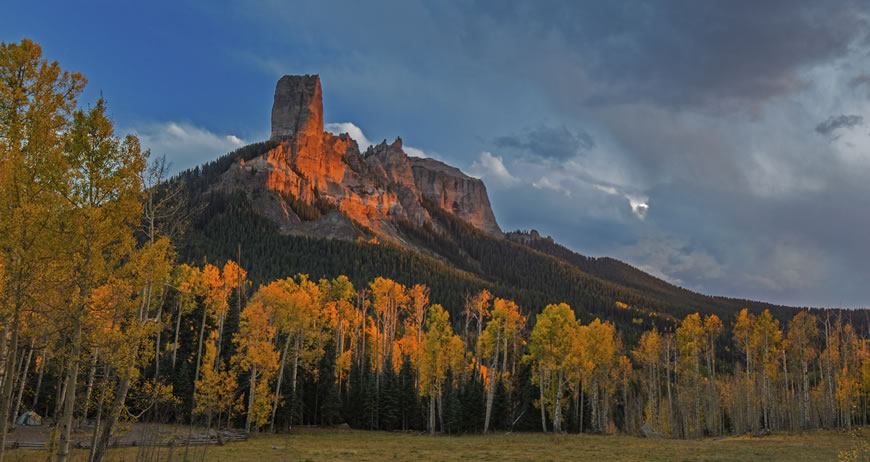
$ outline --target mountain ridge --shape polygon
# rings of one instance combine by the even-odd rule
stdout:
[[[768,309],[784,322],[799,309],[760,302],[703,295],[673,285],[613,258],[588,258],[534,232],[502,232],[494,218],[484,183],[439,160],[407,156],[400,138],[368,147],[362,154],[356,142],[346,133],[335,135],[324,131],[319,76],[282,78],[276,87],[275,104],[283,107],[273,108],[273,136],[268,141],[247,146],[180,175],[191,194],[211,204],[198,220],[184,255],[188,261],[233,259],[239,249],[259,266],[250,268],[254,279],[270,280],[303,271],[315,278],[345,274],[358,285],[378,276],[432,284],[433,299],[440,300],[455,317],[460,316],[464,293],[486,287],[498,296],[518,300],[531,315],[549,303],[568,302],[580,316],[612,319],[630,336],[647,323],[664,329],[693,312],[713,313],[727,319],[745,306],[756,312]]]
[[[338,232],[327,233],[331,237],[354,239],[371,234],[404,245],[409,245],[396,230],[396,220],[406,220],[417,226],[434,225],[428,212],[421,204],[424,199],[433,201],[449,212],[487,232],[500,237],[502,233],[495,219],[483,182],[464,174],[460,170],[432,159],[412,158],[405,153],[401,138],[371,146],[362,154],[358,145],[347,133],[336,135],[324,130],[321,83],[318,75],[285,76],[277,81],[272,111],[270,147],[266,152],[249,159],[240,159],[226,170],[217,186],[226,193],[241,191],[248,195],[257,210],[277,223],[282,232],[315,236],[323,226],[305,225],[305,221],[317,221],[324,217],[300,217],[293,204],[320,204],[339,211],[347,220],[333,214],[321,214],[329,217]]]

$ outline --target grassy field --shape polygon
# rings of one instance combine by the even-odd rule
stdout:
[[[524,434],[453,437],[345,430],[301,429],[287,435],[261,435],[247,441],[218,446],[191,448],[187,454],[187,460],[260,462],[277,461],[328,461],[337,460],[360,461],[410,460],[459,461],[479,460],[492,461],[546,461],[587,460],[595,462],[622,461],[836,461],[840,451],[855,448],[870,438],[870,431],[860,433],[858,437],[839,431],[822,431],[793,434],[782,433],[760,438],[746,436],[695,441],[654,440],[625,436],[561,435]],[[182,461],[185,457],[183,448],[176,448],[171,454],[167,448],[160,448],[158,452],[144,453],[145,449],[130,448],[110,451],[110,461]],[[49,453],[39,450],[14,450],[6,460],[13,461],[45,460]],[[71,461],[85,461],[88,455],[83,451],[74,451]]]

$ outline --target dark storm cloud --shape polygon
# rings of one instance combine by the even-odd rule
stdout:
[[[821,2],[808,0],[734,1],[583,1],[444,3],[408,0],[376,6],[360,3],[318,6],[304,15],[277,2],[256,18],[267,49],[278,33],[288,42],[304,44],[302,57],[272,47],[270,52],[252,49],[269,73],[320,72],[327,116],[330,122],[354,122],[372,137],[399,136],[465,170],[481,163],[481,152],[498,161],[499,172],[482,171],[498,221],[507,228],[536,228],[583,253],[615,256],[690,288],[716,294],[801,304],[858,306],[870,303],[870,288],[865,288],[870,247],[863,234],[867,224],[854,212],[870,201],[869,137],[844,127],[857,124],[870,109],[864,90],[870,93],[868,3],[855,1]],[[638,203],[649,205],[643,221],[632,209]]]
[[[540,127],[523,134],[497,137],[494,141],[495,146],[502,148],[508,148],[527,152],[531,155],[558,160],[565,160],[576,156],[581,152],[595,147],[595,141],[584,129],[570,130],[564,125],[560,127]]]
[[[656,2],[628,1],[547,3],[547,9],[524,1],[497,8],[483,8],[484,12],[504,21],[513,21],[519,30],[525,30],[543,40],[555,36],[564,41],[575,54],[564,56],[565,69],[552,77],[566,80],[554,88],[565,98],[573,82],[590,79],[602,85],[590,93],[578,87],[580,102],[597,103],[651,101],[672,106],[706,104],[718,108],[727,103],[755,103],[794,92],[807,85],[798,72],[805,67],[842,56],[851,43],[866,37],[867,21],[859,9],[867,6],[857,2],[831,2],[780,0],[760,1],[674,1]]]
[[[828,136],[840,128],[852,128],[856,126],[864,124],[864,117],[859,115],[841,115],[837,116],[833,116],[815,126],[815,131],[821,135]]]

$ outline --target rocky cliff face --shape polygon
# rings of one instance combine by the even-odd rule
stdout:
[[[476,227],[496,236],[501,236],[502,233],[494,217],[485,187],[482,181],[464,174],[458,169],[433,159],[409,157],[416,186],[421,192],[424,197]]]
[[[319,136],[323,131],[322,92],[318,75],[309,75],[297,76],[285,75],[277,82],[271,117],[271,139],[293,136],[298,133]]]
[[[457,169],[430,159],[411,158],[403,151],[401,139],[373,146],[361,155],[357,144],[346,134],[336,136],[323,130],[322,94],[318,75],[283,76],[277,83],[272,114],[272,137],[279,145],[265,154],[245,162],[237,161],[222,177],[217,187],[226,191],[244,190],[257,210],[274,221],[287,233],[353,239],[362,235],[361,228],[365,227],[387,239],[403,242],[395,226],[395,220],[405,220],[417,226],[432,224],[432,219],[422,203],[425,198],[484,231],[498,236],[502,235],[491,210],[485,187],[481,181],[467,176]]]

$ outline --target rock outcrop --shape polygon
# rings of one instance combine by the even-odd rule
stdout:
[[[318,136],[323,132],[322,93],[319,75],[308,75],[298,76],[284,75],[278,82],[276,86],[271,117],[271,139],[293,136],[299,133]]]
[[[518,230],[510,232],[504,234],[504,237],[509,240],[529,246],[532,246],[536,243],[542,241],[551,244],[555,243],[552,236],[542,237],[537,230],[533,229],[528,232]]]
[[[403,243],[396,226],[397,219],[407,221],[417,226],[435,225],[423,203],[424,198],[484,231],[498,236],[502,235],[493,215],[484,185],[455,168],[431,159],[411,158],[404,152],[401,139],[372,146],[362,155],[357,143],[346,134],[334,135],[323,130],[322,96],[319,75],[283,76],[276,85],[272,117],[272,139],[278,145],[264,154],[247,161],[239,160],[224,174],[217,187],[227,191],[244,191],[259,212],[278,224],[285,233],[345,239],[354,239],[363,235],[365,228],[387,239]]]
[[[433,159],[427,158],[410,157],[415,184],[425,198],[435,203],[445,210],[466,221],[476,227],[494,235],[501,236],[502,232],[497,223],[490,204],[484,183],[479,179],[471,177],[463,173],[458,169]]]

